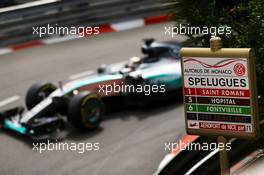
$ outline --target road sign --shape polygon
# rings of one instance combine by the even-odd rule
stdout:
[[[256,84],[254,66],[254,61],[250,49],[230,48],[224,48],[214,51],[209,48],[182,48],[181,55],[183,82],[184,103],[185,107],[186,129],[188,134],[201,135],[223,136],[227,137],[246,138],[250,139],[258,137],[259,125],[258,121]]]

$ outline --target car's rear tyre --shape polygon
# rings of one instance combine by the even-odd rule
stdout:
[[[76,127],[83,130],[84,129],[93,129],[97,128],[100,124],[102,120],[104,113],[104,107],[103,103],[99,97],[95,94],[90,92],[80,92],[80,93],[70,99],[70,100],[68,108],[68,120]]]
[[[56,90],[57,88],[54,84],[50,83],[43,82],[39,82],[32,85],[28,90],[26,94],[25,101],[27,109],[29,110],[33,108],[35,106],[45,98],[49,96],[52,92]]]

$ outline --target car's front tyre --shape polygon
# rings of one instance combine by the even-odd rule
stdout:
[[[39,82],[32,85],[28,90],[26,94],[25,101],[27,109],[29,110],[31,109],[44,99],[49,96],[52,92],[56,90],[57,88],[54,84],[50,83],[43,82]]]
[[[104,106],[102,101],[96,94],[89,92],[81,92],[75,96],[73,96],[70,100],[68,108],[68,120],[76,127],[80,129],[93,129],[97,128],[100,124],[102,120],[104,113]]]

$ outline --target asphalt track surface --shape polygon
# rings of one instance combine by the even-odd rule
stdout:
[[[155,109],[141,110],[143,109],[128,109],[113,113],[107,116],[98,130],[93,132],[83,133],[73,129],[62,142],[100,142],[100,150],[88,152],[82,154],[72,151],[48,151],[41,153],[32,150],[32,143],[21,137],[0,131],[0,175],[34,175],[51,174],[60,175],[64,174],[73,175],[143,175],[152,174],[156,169],[159,163],[168,152],[164,150],[164,143],[177,141],[184,133],[183,105],[177,98],[175,101],[156,106]],[[0,101],[15,96],[20,96],[20,99],[12,103],[0,106],[0,110],[7,109],[14,106],[20,105],[24,105],[24,96],[27,89],[32,83],[43,80],[55,82],[62,80],[67,80],[69,76],[90,70],[94,70],[103,63],[110,64],[126,60],[130,57],[140,55],[141,38],[155,37],[159,40],[170,39],[164,35],[164,26],[170,23],[164,23],[126,31],[114,33],[103,34],[99,36],[82,39],[38,47],[19,51],[8,55],[0,56]]]

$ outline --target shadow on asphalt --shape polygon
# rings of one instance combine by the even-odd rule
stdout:
[[[122,120],[127,120],[128,118],[135,117],[139,120],[143,120],[152,117],[156,116],[154,117],[160,116],[158,115],[174,109],[179,106],[182,105],[182,96],[178,96],[164,100],[152,102],[146,106],[132,106],[119,108],[117,111],[116,109],[107,112],[103,122],[109,120],[113,120],[119,118],[124,119]],[[64,132],[66,132],[65,136],[60,136],[56,138],[51,139],[56,141],[61,140],[66,140],[64,141],[70,140],[78,142],[79,141],[96,136],[97,135],[104,131],[104,128],[100,127],[95,130],[85,131],[81,131],[77,129],[70,125],[69,124]],[[22,135],[8,130],[2,129],[2,134],[5,134],[13,138],[23,142],[29,146],[30,147],[32,147],[32,143],[37,140],[33,140],[27,136]],[[45,141],[37,141],[38,142],[47,142]]]
[[[172,98],[167,99],[159,101],[155,101],[146,106],[135,106],[123,107],[118,109],[114,109],[112,110],[107,112],[103,121],[104,122],[105,121],[117,119],[127,120],[132,117],[136,117],[139,121],[152,117],[158,117],[160,113],[161,114],[174,109],[182,105],[183,102],[181,94]],[[72,130],[68,135],[66,139],[77,141],[84,140],[90,137],[94,137],[95,136],[101,132],[105,129],[101,127],[97,129],[92,131],[86,131],[86,132],[78,130],[79,129],[72,128]]]
[[[172,110],[177,107],[181,105],[182,105],[183,101],[181,96],[177,96],[177,97],[159,101],[154,101],[149,104],[145,106],[133,106],[123,107],[122,109],[111,111],[107,114],[106,115],[104,120],[110,120],[114,119],[119,118],[126,120],[126,118],[135,117],[139,119],[137,120],[143,120],[150,117],[156,116],[165,112]]]

